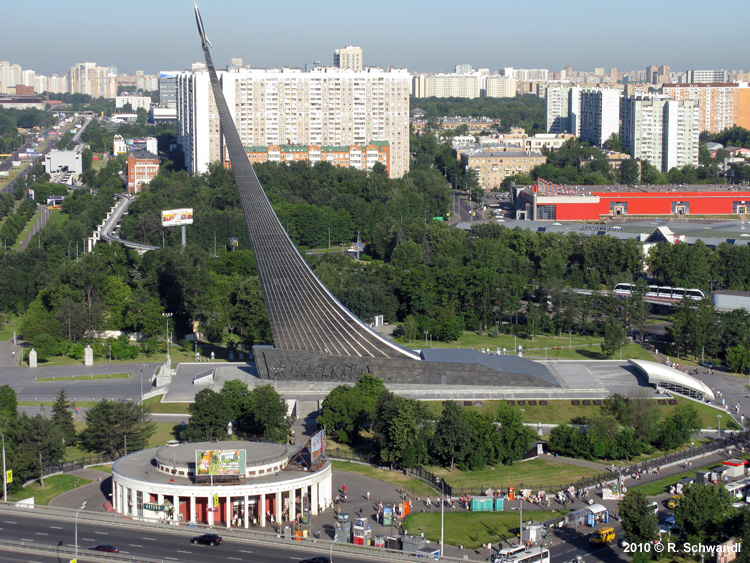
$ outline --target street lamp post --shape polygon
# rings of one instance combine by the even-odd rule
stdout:
[[[718,432],[718,437],[720,440],[721,436],[721,421],[722,415],[717,415],[718,425],[717,424]]]
[[[3,500],[7,503],[7,474],[5,452],[5,446],[4,433],[2,433],[2,450],[3,472]]]
[[[87,502],[85,500],[81,505],[79,509],[76,510],[75,519],[75,559],[78,560],[78,536],[77,529],[78,518],[80,511],[86,507]]]
[[[444,484],[444,480],[439,478],[441,486],[441,525],[440,548],[440,557],[443,558],[444,534],[444,511],[445,501]]]
[[[427,345],[427,336],[429,331],[428,330],[424,330],[425,338],[425,348]]]
[[[166,363],[171,365],[170,350],[169,326],[169,320],[174,314],[166,312],[161,314],[166,320],[166,332],[167,354]]]
[[[148,366],[146,365],[148,364],[141,364],[139,365],[140,369],[140,397],[141,407],[143,410],[143,368]]]

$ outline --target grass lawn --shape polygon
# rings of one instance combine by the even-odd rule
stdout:
[[[15,331],[17,336],[20,335],[20,326],[21,318],[16,315],[6,314],[4,317],[4,322],[0,323],[0,341],[12,340],[14,331]]]
[[[453,495],[460,495],[461,489],[484,490],[488,488],[499,489],[506,489],[510,486],[547,490],[556,492],[561,486],[566,486],[579,480],[583,477],[593,476],[601,472],[594,469],[572,465],[550,458],[518,462],[511,466],[497,465],[494,470],[489,468],[465,472],[455,468],[452,473],[447,469],[439,467],[428,467],[429,471],[442,478],[453,487]]]
[[[163,364],[166,359],[166,348],[162,345],[158,351],[150,356],[141,353],[135,359],[121,360],[113,360],[110,362],[108,356],[103,357],[97,356],[94,357],[94,364],[97,365],[111,363],[115,364],[120,363],[156,363]],[[170,354],[173,365],[178,363],[191,362],[195,362],[195,355],[191,348],[184,349],[178,345],[172,345],[170,348]],[[207,345],[203,346],[200,343],[198,348],[202,350],[202,358],[205,360],[212,350],[215,354],[215,359],[212,363],[228,361],[228,356],[229,352],[226,348]],[[83,365],[83,360],[76,359],[66,356],[57,356],[48,358],[48,361],[40,362],[40,366]],[[206,370],[211,369],[211,362],[206,361]],[[238,361],[238,356],[235,356],[235,361]],[[246,353],[245,358],[249,358]]]
[[[32,406],[47,407],[51,407],[54,401],[17,401],[18,406]],[[91,407],[97,403],[94,401],[78,401],[74,404],[78,407]]]
[[[118,373],[116,374],[98,374],[74,376],[54,377],[49,377],[35,378],[35,381],[39,382],[62,381],[87,380],[95,380],[118,379],[131,378],[133,374],[131,373]]]
[[[90,469],[92,469],[105,473],[111,474],[112,472],[112,464],[107,464],[109,465],[98,465],[90,467]]]
[[[491,337],[486,334],[478,335],[474,332],[466,331],[456,342],[448,343],[434,341],[426,345],[438,348],[467,348],[478,349],[487,348],[493,350],[505,348],[509,351],[516,350],[518,345],[522,345],[525,357],[555,359],[588,360],[608,359],[602,355],[600,346],[602,338],[590,336],[570,336],[566,334],[561,336],[549,335],[539,335],[533,340],[527,337],[501,334],[496,338]],[[630,343],[622,349],[622,359],[639,359],[652,360],[653,356],[636,343]],[[421,339],[409,342],[396,339],[406,347],[418,349],[425,347],[425,341]]]
[[[389,483],[395,486],[400,486],[412,496],[424,496],[435,494],[436,489],[431,486],[427,483],[419,479],[405,475],[400,471],[391,471],[361,464],[335,460],[332,460],[332,467],[334,471],[341,471],[345,472],[356,473],[370,477]]]
[[[33,497],[36,505],[47,505],[50,500],[58,495],[77,487],[90,483],[92,481],[85,479],[76,477],[72,475],[57,475],[44,479],[45,486],[41,487],[38,482],[32,484],[26,487],[17,495],[9,495],[9,501],[12,502]]]
[[[188,407],[193,403],[160,403],[163,395],[159,395],[145,400],[144,403],[144,408],[147,412],[152,413],[184,414],[188,414]]]
[[[597,405],[573,405],[570,400],[548,400],[546,405],[526,405],[518,407],[524,411],[524,421],[528,423],[559,424],[572,421],[577,418],[594,416],[599,413],[601,406]],[[722,414],[720,411],[706,404],[700,403],[679,397],[675,397],[678,405],[656,405],[661,413],[661,419],[665,418],[680,404],[690,404],[695,407],[702,421],[702,428],[714,430],[717,426],[717,414]],[[495,411],[501,400],[484,400],[481,406],[465,407],[482,411]],[[432,414],[438,419],[442,413],[443,407],[441,401],[425,401]],[[730,430],[740,430],[739,425],[725,412],[722,418],[722,428]]]
[[[445,512],[444,517],[444,543],[451,545],[462,545],[466,548],[473,549],[480,548],[482,544],[495,543],[516,537],[519,532],[519,514],[515,511],[491,512],[465,512]],[[406,517],[402,527],[412,535],[419,535],[424,532],[424,537],[431,541],[439,542],[441,529],[441,512],[414,513]],[[562,512],[540,511],[535,510],[531,514],[534,520],[542,521],[561,516]]]
[[[13,250],[18,250],[22,242],[30,231],[33,226],[36,222],[38,218],[42,215],[44,209],[41,209],[35,213],[18,236],[16,240],[13,245]]]

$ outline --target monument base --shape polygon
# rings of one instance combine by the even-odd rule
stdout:
[[[540,377],[528,371],[511,371],[477,362],[412,360],[399,358],[345,357],[306,351],[282,350],[266,346],[254,346],[253,350],[259,379],[275,381],[326,381],[355,382],[362,374],[369,373],[382,379],[386,383],[416,384],[427,386],[449,385],[454,386],[478,386],[538,388],[559,388],[559,384],[549,372]],[[487,356],[471,350],[460,350],[462,357]],[[514,356],[499,357],[512,359],[508,364],[512,368],[524,367]],[[498,356],[490,356],[497,362]]]

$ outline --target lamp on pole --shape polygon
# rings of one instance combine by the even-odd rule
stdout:
[[[720,440],[721,436],[721,421],[722,415],[716,415],[717,417],[718,422],[717,426],[718,430],[718,437]]]
[[[3,472],[3,500],[7,503],[7,474],[5,452],[5,446],[4,433],[2,433],[2,450]]]
[[[174,314],[166,312],[161,314],[166,320],[166,332],[167,354],[166,363],[171,365],[170,351],[169,324],[169,320]]]
[[[429,331],[428,330],[424,330],[425,338],[425,348],[427,345],[427,336]]]
[[[142,387],[143,381],[143,368],[148,366],[146,365],[148,364],[141,364],[139,365],[140,369],[140,397],[141,407],[143,410],[143,385]]]
[[[440,557],[443,558],[444,534],[444,509],[445,503],[444,484],[444,480],[440,478],[437,479],[440,481],[441,487],[441,525],[440,548]]]
[[[87,503],[85,500],[81,505],[79,509],[76,510],[75,521],[75,559],[78,560],[78,538],[77,527],[79,512],[85,508]]]

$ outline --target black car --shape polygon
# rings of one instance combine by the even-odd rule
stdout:
[[[701,366],[710,369],[715,369],[716,367],[714,363],[707,361],[705,361],[700,363]]]
[[[101,544],[93,546],[88,549],[90,550],[113,553],[119,553],[119,548],[112,545],[106,544]]]
[[[191,541],[192,544],[201,544],[213,546],[220,544],[224,541],[221,536],[217,534],[204,534],[192,538]]]
[[[311,558],[305,559],[300,561],[300,563],[332,563],[330,558],[326,556],[316,556]]]

